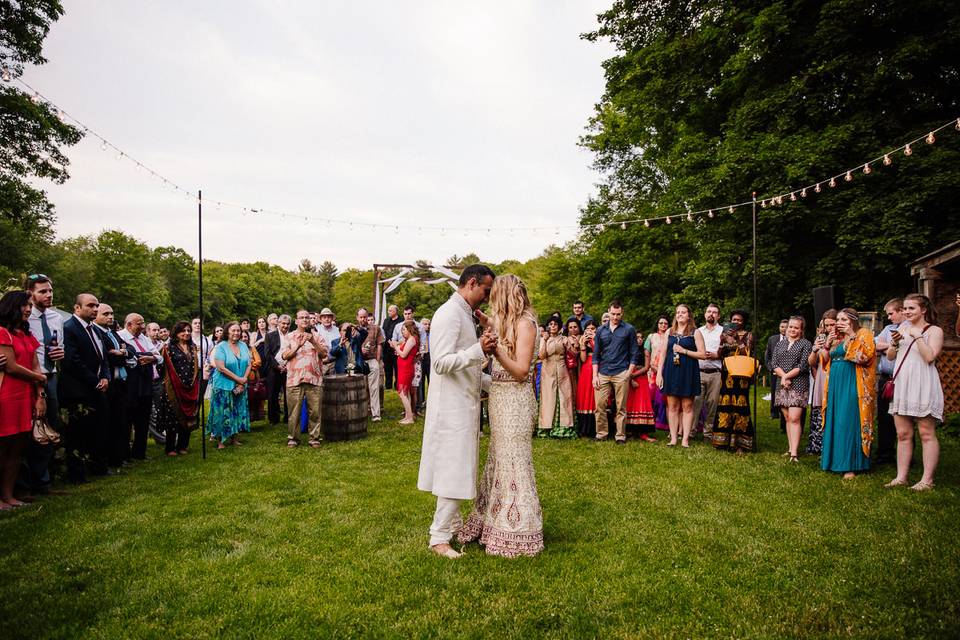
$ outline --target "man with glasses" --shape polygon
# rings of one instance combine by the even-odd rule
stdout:
[[[63,340],[63,320],[61,314],[53,306],[53,287],[52,280],[44,274],[32,274],[27,278],[24,288],[30,295],[33,306],[29,320],[30,331],[40,344],[37,354],[41,370],[46,375],[47,411],[46,415],[48,424],[58,431],[62,432],[59,416],[59,405],[57,391],[57,373],[60,363],[64,357]],[[26,477],[21,477],[22,483],[31,494],[48,494],[51,481],[50,465],[55,449],[54,445],[40,445],[31,439],[25,455]]]
[[[298,310],[296,317],[296,330],[289,333],[283,350],[279,355],[287,365],[286,391],[288,415],[288,448],[294,448],[299,445],[301,405],[304,400],[307,404],[308,418],[309,445],[314,448],[321,447],[321,426],[320,407],[322,396],[323,369],[321,364],[328,354],[327,344],[320,336],[312,332],[310,314],[305,310]]]

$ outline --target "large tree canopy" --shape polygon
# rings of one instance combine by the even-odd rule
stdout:
[[[584,236],[571,255],[581,290],[598,304],[615,295],[650,316],[681,300],[701,306],[710,300],[749,307],[752,264],[749,208],[692,223],[615,228],[598,234],[589,225],[612,220],[673,214],[747,201],[754,190],[761,195],[782,193],[852,167],[960,115],[960,16],[946,0],[919,0],[912,2],[849,0],[757,2],[619,0],[600,17],[600,28],[584,38],[610,40],[619,51],[605,63],[607,87],[581,143],[595,153],[595,166],[605,176],[599,191],[583,212]],[[920,145],[910,158],[896,157],[891,167],[874,166],[872,175],[856,174],[852,182],[760,213],[758,228],[761,307],[764,326],[790,310],[809,310],[812,287],[835,283],[848,304],[878,309],[884,299],[911,289],[906,262],[957,236],[960,221],[960,133],[951,129],[939,136],[935,145]]]

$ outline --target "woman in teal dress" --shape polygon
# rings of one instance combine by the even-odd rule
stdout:
[[[868,330],[860,329],[855,309],[844,309],[838,316],[834,336],[830,338],[829,356],[821,355],[827,374],[821,467],[825,471],[844,474],[844,479],[852,479],[857,473],[869,470],[875,408],[875,347],[872,333]]]
[[[241,444],[236,437],[239,432],[251,430],[247,394],[247,383],[252,363],[249,347],[241,339],[241,328],[237,322],[231,322],[224,329],[225,340],[218,343],[213,352],[213,357],[216,367],[211,379],[212,392],[211,396],[209,426],[211,436],[219,439],[218,449],[223,449],[228,442],[235,445]]]

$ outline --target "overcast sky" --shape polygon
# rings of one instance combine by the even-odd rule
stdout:
[[[44,52],[49,64],[25,71],[24,80],[122,149],[185,188],[204,191],[204,258],[234,261],[264,260],[292,268],[303,258],[334,261],[341,269],[424,259],[437,261],[472,251],[491,261],[534,258],[550,243],[570,240],[574,231],[509,234],[374,231],[303,220],[303,216],[346,219],[383,224],[477,226],[573,225],[599,177],[589,167],[592,156],[576,144],[603,90],[602,61],[613,53],[608,44],[581,41],[609,0],[457,2],[246,2],[170,0],[150,3],[86,0],[66,3],[66,14],[52,27]],[[89,137],[69,151],[72,178],[63,186],[45,185],[57,207],[60,238],[120,228],[153,246],[173,244],[197,255],[196,207]],[[211,205],[217,199],[290,213],[287,218],[257,216]]]

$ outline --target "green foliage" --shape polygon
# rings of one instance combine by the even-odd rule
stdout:
[[[954,552],[958,517],[958,441],[944,440],[936,490],[923,494],[881,486],[895,474],[891,467],[846,482],[820,470],[813,456],[791,466],[781,456],[786,440],[761,404],[760,453],[739,457],[696,444],[688,451],[630,440],[625,447],[581,441],[534,440],[533,459],[544,520],[545,549],[537,558],[493,559],[473,543],[456,562],[432,556],[426,546],[435,502],[433,496],[415,489],[423,423],[404,427],[389,419],[373,425],[367,439],[286,450],[285,428],[256,425],[242,445],[202,456],[197,432],[189,456],[170,458],[151,443],[152,460],[105,479],[0,515],[0,636],[4,638],[645,638],[950,638],[960,625],[960,555]],[[388,391],[385,416],[400,416],[398,396]]]
[[[780,194],[863,162],[960,114],[960,19],[952,4],[941,0],[875,3],[858,0],[801,0],[790,2],[677,2],[620,0],[600,16],[600,28],[585,38],[611,40],[619,52],[605,63],[606,90],[581,144],[592,151],[605,183],[581,215],[585,231],[582,270],[572,275],[586,295],[617,293],[647,318],[681,300],[699,307],[713,300],[727,308],[751,305],[752,264],[749,208],[692,224],[675,217],[673,225],[637,226],[595,233],[587,224],[677,213],[746,201],[754,190],[760,195]],[[960,135],[948,129],[931,148],[924,144],[908,159],[898,156],[890,168],[875,163],[872,176],[856,172],[852,182],[774,209],[760,210],[758,226],[758,264],[762,327],[796,309],[810,311],[812,287],[836,283],[846,303],[870,310],[913,287],[905,263],[956,237],[960,222]]]

